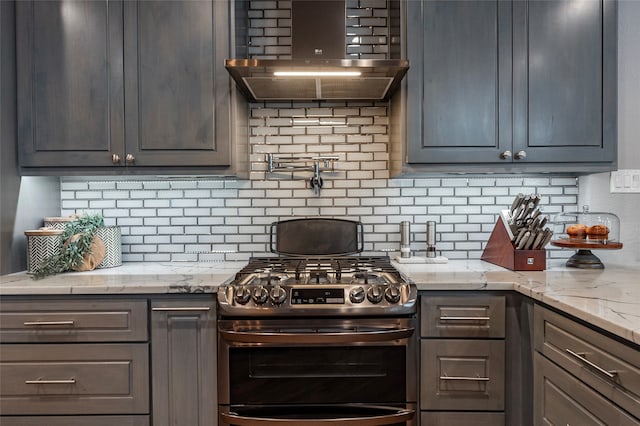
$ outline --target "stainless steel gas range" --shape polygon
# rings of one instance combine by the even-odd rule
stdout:
[[[219,315],[218,328],[219,360],[218,388],[220,425],[315,425],[328,423],[362,425],[415,425],[417,392],[416,287],[404,281],[387,256],[356,256],[362,246],[362,225],[358,222],[333,219],[298,219],[272,224],[271,247],[280,256],[252,258],[231,283],[218,290]]]
[[[341,257],[298,257],[252,258],[246,267],[241,270],[231,284],[220,288],[218,295],[221,314],[231,316],[330,316],[335,315],[347,317],[369,315],[409,315],[415,313],[415,305],[417,292],[415,286],[406,283],[387,257],[368,257],[345,256]]]

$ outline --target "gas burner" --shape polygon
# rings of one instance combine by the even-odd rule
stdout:
[[[342,256],[333,258],[321,257],[293,257],[251,258],[246,267],[236,274],[235,278],[229,285],[221,286],[217,293],[221,315],[263,316],[268,315],[347,315],[403,315],[414,314],[417,295],[416,286],[405,282],[400,274],[393,266],[388,257],[357,257]]]

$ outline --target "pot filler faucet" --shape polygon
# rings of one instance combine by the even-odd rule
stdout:
[[[321,176],[321,171],[334,171],[334,166],[338,158],[337,156],[297,157],[277,157],[272,154],[267,154],[268,170],[270,173],[283,172],[310,171],[314,174],[308,181],[311,188],[318,197],[320,195],[320,191],[323,185],[323,180]]]

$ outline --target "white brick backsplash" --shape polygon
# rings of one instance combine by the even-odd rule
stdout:
[[[89,208],[93,209],[116,208],[116,201],[114,200],[90,200],[89,203]]]
[[[434,187],[428,189],[428,193],[429,197],[442,196],[442,197],[447,196],[453,196],[454,194],[454,189],[452,188],[448,188]]]
[[[197,220],[198,225],[220,225],[224,223],[224,217],[208,216],[204,216],[206,217],[198,217]]]
[[[189,225],[196,225],[199,218],[195,217],[186,217],[180,216],[178,217],[174,217],[170,218],[170,221],[171,225],[178,225],[182,226]]]
[[[170,182],[162,180],[163,181],[147,181],[143,182],[143,189],[146,191],[155,189],[156,190],[163,190],[170,189]]]
[[[143,207],[148,208],[165,208],[170,207],[170,200],[168,199],[161,200],[157,199],[147,199],[143,200]]]
[[[135,208],[140,209],[144,207],[144,204],[142,200],[128,199],[125,199],[121,200],[115,200],[117,208],[122,209],[128,208],[131,209]]]
[[[65,209],[78,210],[87,209],[89,206],[89,201],[87,200],[80,200],[76,198],[77,199],[69,200],[62,200],[61,206]]]
[[[89,182],[67,181],[62,181],[61,184],[61,190],[64,191],[78,191],[85,190],[89,189]]]
[[[577,196],[551,196],[550,199],[550,203],[553,204],[576,204],[577,202]]]

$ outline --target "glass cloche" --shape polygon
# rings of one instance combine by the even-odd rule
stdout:
[[[578,250],[567,262],[566,266],[587,269],[604,269],[604,264],[590,251],[596,249],[621,249],[623,244],[619,241],[620,233],[620,220],[614,213],[600,212],[590,212],[588,206],[584,206],[582,212],[571,212],[561,213],[555,216],[552,222],[554,237],[550,244],[554,246]]]

